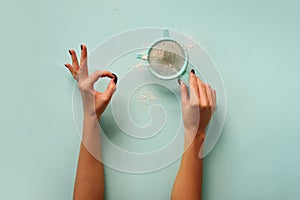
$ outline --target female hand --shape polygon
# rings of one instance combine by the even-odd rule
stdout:
[[[212,89],[210,85],[204,83],[195,75],[195,71],[192,69],[190,73],[190,77],[189,81],[190,85],[190,93],[188,97],[188,89],[186,85],[180,80],[179,81],[181,88],[181,93],[182,113],[185,131],[185,137],[190,143],[196,136],[203,142],[205,137],[205,133],[214,111],[216,107],[216,91]]]
[[[84,111],[84,115],[95,116],[99,119],[101,115],[104,111],[110,101],[113,94],[116,89],[117,77],[116,75],[108,71],[102,71],[98,70],[90,75],[88,74],[87,57],[87,48],[85,45],[81,45],[81,54],[80,63],[78,62],[75,50],[69,50],[72,60],[72,64],[64,64],[69,70],[73,77],[77,80],[78,84],[81,94]],[[94,84],[100,77],[107,77],[112,78],[107,87],[107,89],[103,93],[99,92],[94,89]]]

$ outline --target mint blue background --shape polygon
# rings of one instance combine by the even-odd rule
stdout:
[[[0,140],[0,199],[71,199],[80,141],[76,135],[72,119],[71,96],[73,82],[63,64],[69,61],[68,48],[79,48],[79,43],[86,43],[91,50],[98,44],[112,35],[129,29],[141,27],[169,27],[191,36],[205,47],[216,63],[223,77],[227,95],[227,116],[224,130],[217,145],[205,161],[203,194],[204,200],[229,200],[252,199],[293,200],[300,199],[299,186],[300,170],[300,130],[299,126],[300,112],[298,104],[300,100],[300,19],[300,1],[259,0],[245,1],[238,0],[218,1],[187,0],[171,1],[152,0],[110,1],[63,1],[14,0],[0,2],[1,35],[0,40],[1,69]],[[106,169],[106,178],[107,200],[127,199],[169,199],[172,186],[180,161],[160,171],[148,174],[134,175]],[[117,6],[120,10],[112,11]]]

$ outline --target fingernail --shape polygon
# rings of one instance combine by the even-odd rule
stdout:
[[[65,64],[65,68],[66,66],[68,68],[67,64]]]
[[[81,43],[80,47],[82,51],[83,48],[83,45]]]
[[[194,75],[195,73],[194,69],[191,69],[191,71]]]
[[[177,80],[179,85],[181,85],[181,79],[179,79]]]
[[[72,57],[72,53],[71,50],[69,50],[69,53]]]
[[[116,74],[112,73],[114,76],[114,83],[117,84],[118,78]]]

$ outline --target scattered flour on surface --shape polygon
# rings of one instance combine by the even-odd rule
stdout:
[[[151,101],[153,101],[157,100],[157,95],[154,94],[148,91],[144,91],[143,93],[142,91],[138,97],[138,101],[141,103],[144,103],[148,105]]]
[[[189,44],[188,47],[189,49],[193,49],[195,46],[195,44],[193,43]]]
[[[118,11],[119,9],[120,8],[116,6],[112,8],[112,11]]]
[[[137,72],[137,76],[140,78],[144,77],[142,76],[145,71],[145,70],[147,66],[146,65],[141,63],[137,63],[137,64],[131,66],[132,71],[133,70],[136,70]]]
[[[190,49],[193,49],[196,45],[193,38],[191,37],[189,37],[189,41],[190,40],[188,44],[187,43],[187,47]]]

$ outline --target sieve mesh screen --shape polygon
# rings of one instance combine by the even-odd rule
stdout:
[[[169,40],[162,40],[154,45],[151,49],[148,56],[148,61],[150,66],[153,71],[163,76],[171,76],[176,74],[184,67],[185,61],[185,53],[183,48],[177,43],[173,41]]]

